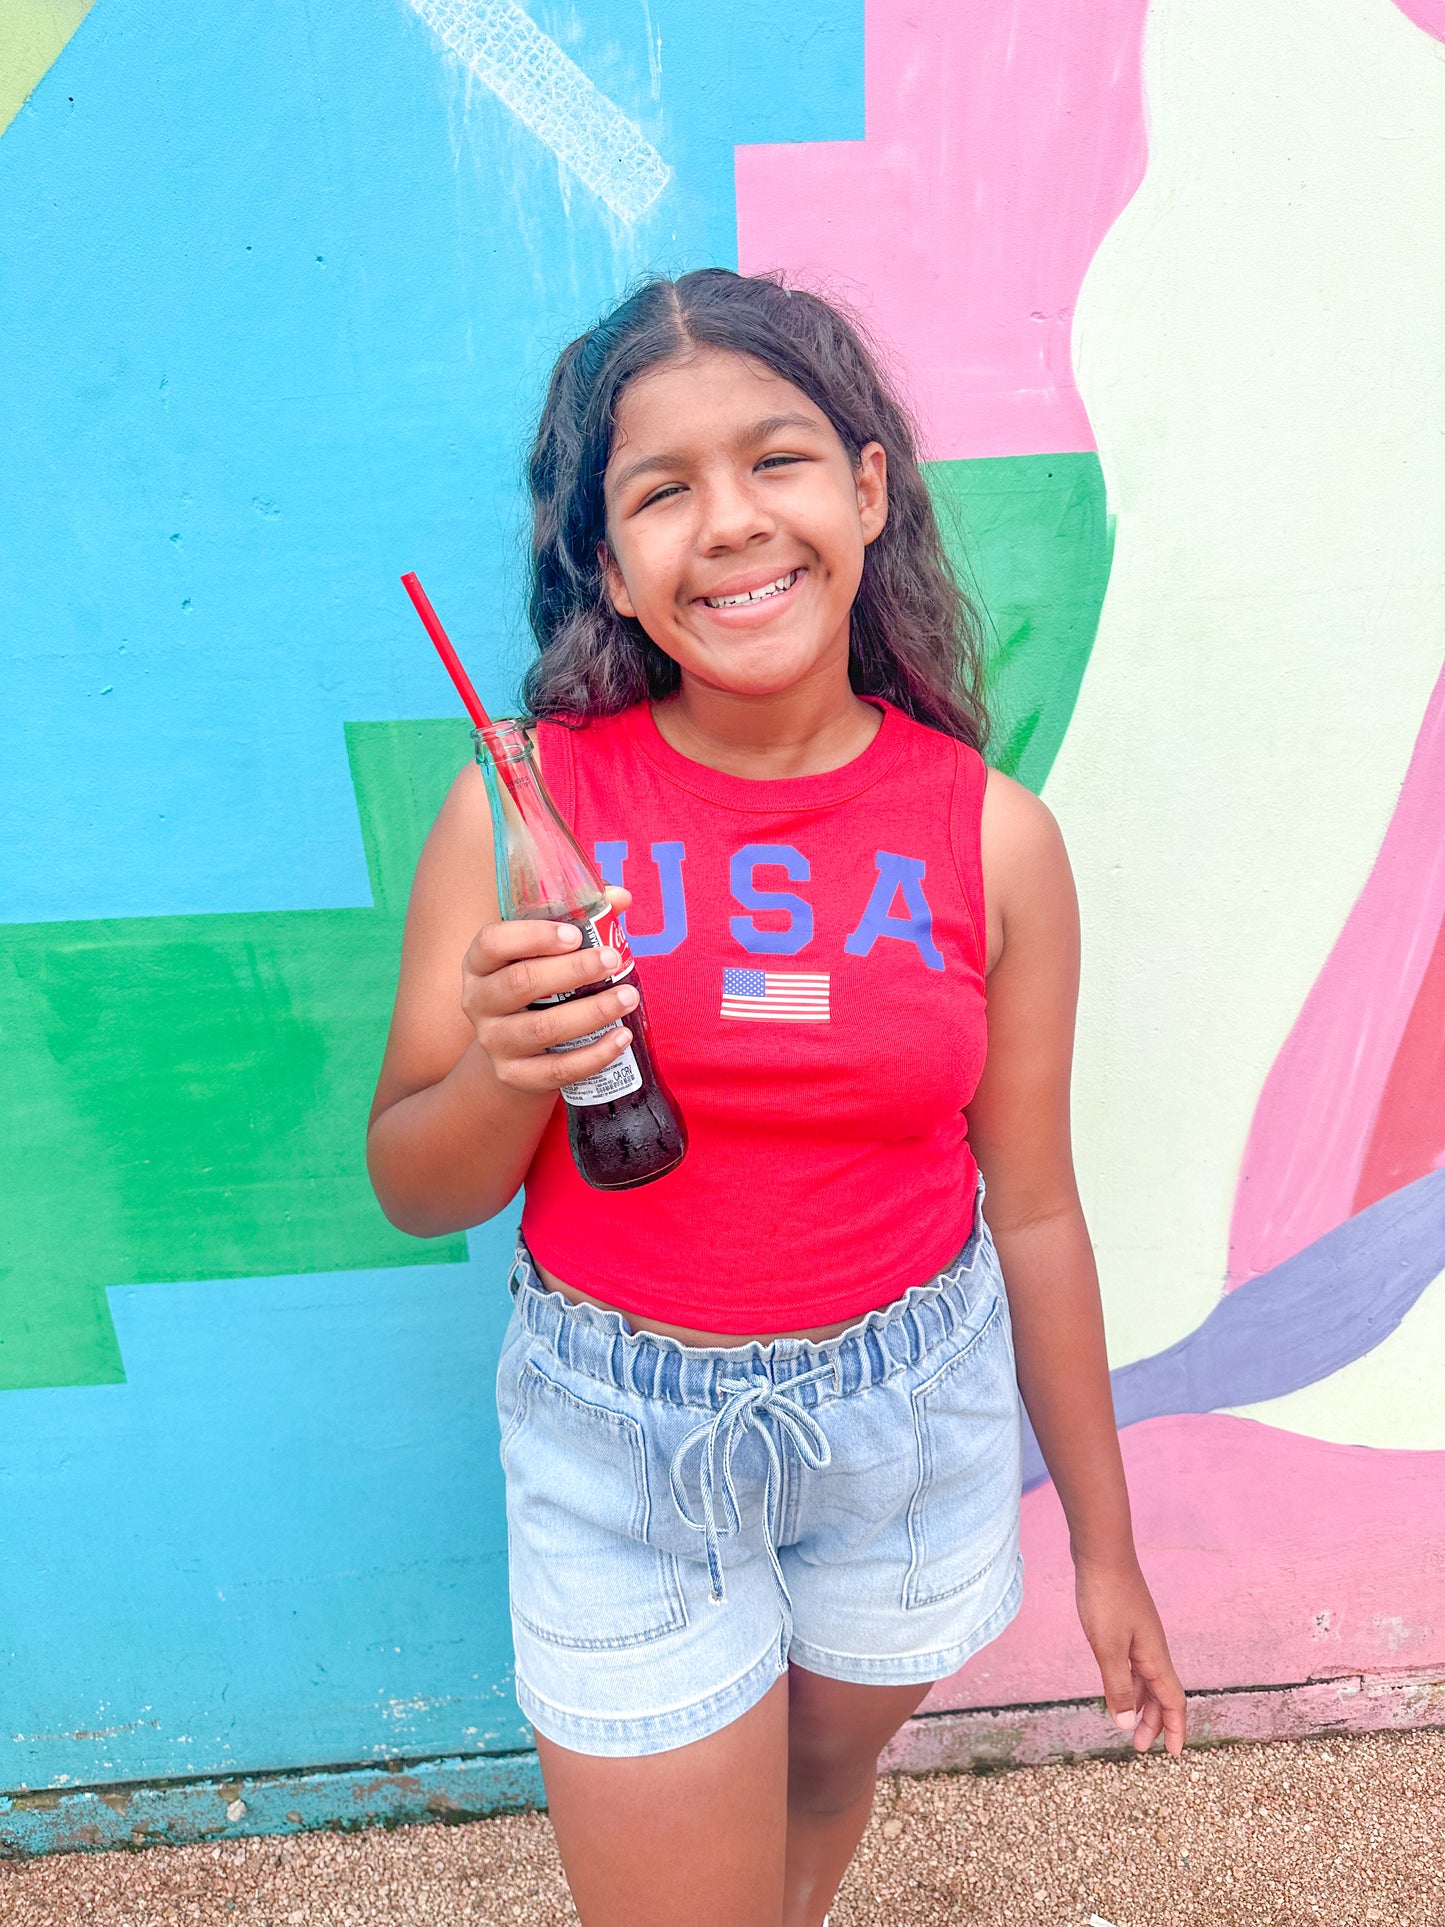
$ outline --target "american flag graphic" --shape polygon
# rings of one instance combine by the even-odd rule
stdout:
[[[724,1018],[787,1021],[829,1021],[829,974],[786,973],[744,968],[724,969],[720,1015]]]

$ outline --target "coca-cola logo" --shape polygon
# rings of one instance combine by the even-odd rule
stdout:
[[[623,927],[616,911],[610,907],[594,920],[599,947],[615,949],[619,957],[619,966],[613,977],[621,977],[632,970],[634,963]]]

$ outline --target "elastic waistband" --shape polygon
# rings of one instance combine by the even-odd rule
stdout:
[[[790,1396],[806,1408],[864,1389],[922,1361],[968,1318],[981,1293],[1001,1286],[996,1253],[983,1213],[984,1181],[979,1173],[972,1232],[950,1267],[889,1305],[872,1311],[836,1337],[819,1343],[791,1337],[733,1347],[689,1347],[670,1337],[631,1330],[621,1313],[573,1302],[542,1283],[524,1240],[519,1235],[510,1286],[522,1324],[563,1366],[622,1390],[685,1407],[714,1410],[736,1395],[739,1378],[784,1388],[803,1378]]]

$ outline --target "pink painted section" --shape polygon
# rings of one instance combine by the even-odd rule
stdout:
[[[1444,672],[1432,695],[1397,804],[1374,867],[1264,1085],[1246,1144],[1230,1234],[1229,1285],[1237,1285],[1292,1256],[1351,1215],[1380,1103],[1445,916],[1445,684]]]
[[[1243,1419],[1215,1415],[1158,1418],[1121,1434],[1140,1560],[1159,1608],[1179,1674],[1189,1692],[1303,1681],[1317,1676],[1438,1668],[1445,1659],[1438,1607],[1445,1592],[1445,1453],[1387,1451],[1321,1442]],[[1054,1488],[1046,1484],[1024,1498],[1025,1605],[1006,1633],[930,1696],[928,1707],[1003,1706],[1098,1695],[1099,1672],[1077,1621],[1065,1522]]]
[[[1396,0],[1399,9],[1413,22],[1435,38],[1445,41],[1445,0]]]
[[[867,0],[865,141],[739,147],[736,154],[739,260],[744,273],[780,269],[849,300],[897,355],[922,428],[925,457],[943,459],[1091,450],[1095,443],[1072,373],[1069,332],[1080,284],[1099,243],[1142,179],[1146,156],[1139,55],[1148,0],[970,0],[925,7],[908,0]]]
[[[1442,924],[1382,1094],[1353,1205],[1355,1213],[1445,1164],[1445,928]]]

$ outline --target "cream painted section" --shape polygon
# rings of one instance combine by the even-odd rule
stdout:
[[[0,134],[5,130],[71,38],[90,7],[92,0],[0,0]]]
[[[1249,1123],[1265,1076],[1372,865],[1445,647],[1439,532],[1445,500],[1439,305],[1445,262],[1445,63],[1441,49],[1384,0],[1158,0],[1145,54],[1151,154],[1147,178],[1091,266],[1077,315],[1075,360],[1119,523],[1114,568],[1091,666],[1046,795],[1063,826],[1080,886],[1086,932],[1074,1117],[1080,1182],[1100,1265],[1114,1363],[1146,1355],[1191,1331],[1220,1298],[1230,1215]],[[1363,1442],[1413,1424],[1420,1391],[1376,1378],[1349,1435]],[[1289,1406],[1301,1431],[1339,1437],[1309,1401]]]
[[[1399,1449],[1445,1451],[1445,1276],[1443,1272],[1409,1311],[1395,1332],[1371,1353],[1323,1381],[1281,1398],[1230,1409],[1233,1415],[1260,1420],[1278,1428],[1325,1440]]]

